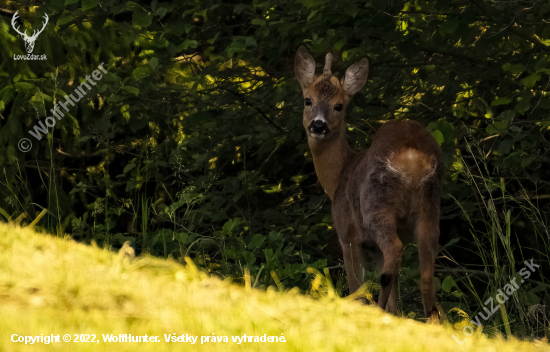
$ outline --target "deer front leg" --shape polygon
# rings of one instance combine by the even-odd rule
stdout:
[[[340,241],[342,248],[347,280],[350,294],[351,294],[358,290],[363,285],[364,260],[364,256],[362,251],[362,247],[356,232],[350,225],[347,229],[342,229],[338,232]]]
[[[356,241],[354,242],[350,242],[342,243],[344,262],[349,289],[349,293],[351,294],[358,290],[362,286],[363,282],[363,276],[364,260],[362,252],[361,244]]]

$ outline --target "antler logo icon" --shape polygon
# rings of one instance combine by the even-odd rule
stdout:
[[[49,19],[47,15],[48,14],[44,14],[45,21],[43,25],[42,29],[37,32],[37,30],[34,30],[32,36],[29,36],[26,34],[27,30],[24,32],[19,31],[17,26],[15,22],[18,17],[18,12],[17,10],[13,17],[11,22],[12,26],[17,33],[21,35],[22,38],[25,42],[25,47],[28,54],[31,54],[34,48],[35,42],[38,36],[45,28],[47,24]]]

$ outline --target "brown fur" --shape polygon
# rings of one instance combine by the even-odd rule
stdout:
[[[408,120],[385,123],[378,131],[370,148],[359,153],[352,150],[345,140],[346,125],[344,120],[345,108],[352,95],[364,86],[368,73],[368,60],[363,59],[350,67],[341,82],[336,77],[324,75],[315,78],[315,63],[305,47],[299,47],[295,60],[295,71],[303,90],[304,98],[311,100],[311,106],[305,106],[303,123],[307,133],[317,175],[321,184],[332,201],[332,210],[334,222],[342,246],[350,293],[355,291],[363,284],[364,256],[362,244],[369,248],[370,256],[378,262],[382,287],[378,303],[380,307],[393,313],[397,313],[397,282],[403,244],[412,240],[418,243],[421,276],[420,285],[425,315],[437,323],[437,314],[433,276],[439,233],[440,192],[443,172],[439,145],[427,130],[419,122]],[[326,133],[316,134],[311,131],[312,122],[320,117],[326,121]],[[340,112],[335,109],[338,104],[344,105]]]

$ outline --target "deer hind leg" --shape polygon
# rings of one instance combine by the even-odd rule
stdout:
[[[434,273],[435,259],[437,252],[437,247],[439,236],[439,212],[437,208],[428,206],[427,208],[421,209],[420,215],[417,221],[415,229],[415,235],[418,245],[419,261],[421,278],[420,281],[420,287],[425,315],[428,319],[428,323],[439,323],[439,314],[436,305],[436,300],[434,278]]]
[[[398,287],[398,275],[395,280],[393,280],[389,297],[385,309],[388,312],[397,315]],[[382,252],[378,250],[374,251],[369,250],[368,252],[370,257],[374,259],[377,265],[378,274],[382,274],[384,267],[384,258]]]
[[[401,258],[403,245],[397,234],[395,221],[392,216],[381,214],[370,219],[368,229],[371,233],[371,237],[380,249],[383,257],[383,263],[380,276],[381,290],[378,302],[378,306],[393,313],[397,313],[397,287],[398,273],[401,262]]]

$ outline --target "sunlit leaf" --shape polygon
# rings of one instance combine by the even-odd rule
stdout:
[[[432,132],[432,135],[439,145],[441,145],[445,140],[443,135],[441,131],[437,130],[436,130]]]

